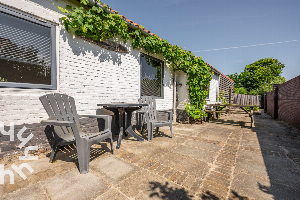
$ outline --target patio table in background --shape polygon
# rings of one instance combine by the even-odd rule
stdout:
[[[119,136],[116,149],[119,149],[121,144],[121,140],[124,132],[126,131],[129,134],[135,138],[140,141],[144,141],[144,138],[143,138],[136,134],[132,128],[131,122],[132,112],[139,109],[143,106],[148,106],[148,104],[132,103],[109,103],[107,104],[97,104],[97,106],[103,106],[104,108],[113,112],[118,120],[116,120],[116,123],[118,123],[120,128]],[[127,113],[127,116],[125,120],[124,119],[124,114]]]
[[[210,110],[212,111],[207,110],[206,112],[211,113],[216,113],[217,115],[218,120],[219,118],[219,114],[221,113],[238,114],[242,114],[244,113],[248,114],[251,119],[251,125],[250,127],[252,128],[254,124],[253,112],[253,108],[258,106],[256,105],[246,105],[228,104],[209,104],[205,106],[211,106],[216,110]],[[237,107],[243,110],[242,112],[234,111],[229,109],[225,110],[219,110],[219,107],[223,107],[220,109],[222,109],[228,106],[229,107]],[[246,107],[251,108],[250,112],[245,109]]]

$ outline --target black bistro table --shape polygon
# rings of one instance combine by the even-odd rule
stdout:
[[[118,123],[120,129],[119,136],[116,149],[119,149],[121,144],[121,140],[123,135],[125,131],[129,134],[135,138],[139,141],[144,141],[144,138],[143,138],[136,134],[134,130],[132,128],[131,120],[132,116],[132,112],[141,108],[143,107],[141,106],[148,106],[148,104],[132,103],[110,103],[108,104],[97,104],[97,106],[102,106],[106,109],[111,111],[115,114],[116,118],[117,118],[116,123]],[[127,114],[127,116],[125,120],[124,121],[124,116],[126,112]]]

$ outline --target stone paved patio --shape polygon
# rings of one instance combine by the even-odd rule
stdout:
[[[109,145],[105,143],[93,146],[91,152],[90,173],[83,175],[79,174],[76,163],[77,159],[75,146],[64,149],[58,153],[54,163],[49,163],[49,158],[45,156],[47,152],[40,155],[38,160],[27,162],[34,170],[33,174],[25,169],[22,170],[28,179],[24,180],[15,172],[15,184],[9,184],[9,176],[5,176],[5,183],[0,186],[0,199],[98,199],[232,199],[300,199],[300,132],[280,121],[275,121],[263,114],[255,116],[255,128],[249,129],[250,119],[244,115],[221,116],[221,120],[203,124],[173,124],[174,139],[169,138],[169,131],[165,129],[154,137],[153,142],[139,142],[130,137],[124,139],[120,149],[115,151],[115,155],[109,154]],[[17,160],[8,160],[4,158],[0,164],[6,164],[4,169],[8,169],[13,164],[18,166],[24,162]]]

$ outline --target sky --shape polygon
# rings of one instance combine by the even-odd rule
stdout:
[[[148,30],[162,38],[168,40],[171,44],[180,46],[184,49],[192,52],[226,75],[234,73],[239,73],[243,71],[246,65],[250,64],[262,58],[272,57],[278,60],[285,65],[282,75],[288,80],[300,75],[300,0],[153,0],[149,1],[143,0],[102,0],[103,3],[107,3],[110,7],[134,22],[142,25]]]

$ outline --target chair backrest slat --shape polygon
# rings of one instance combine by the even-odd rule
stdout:
[[[74,121],[80,129],[78,114],[77,116],[77,114],[76,107],[72,108],[71,105],[73,105],[69,102],[72,101],[75,106],[74,100],[73,98],[66,95],[56,93],[54,94],[48,94],[41,97],[40,96],[40,101],[41,101],[50,119],[54,120],[63,121]],[[54,126],[55,133],[60,137],[65,140],[71,140],[75,139],[74,136],[72,129],[69,127],[62,127]]]
[[[63,113],[65,112],[65,109],[60,107],[59,104],[62,105],[62,103],[61,94],[56,93],[54,94],[50,94],[47,96],[49,100],[50,105],[52,108],[54,112],[56,120],[61,121],[67,121],[66,118]],[[65,135],[70,133],[68,129],[65,127],[61,127],[62,130],[64,134]]]
[[[153,121],[157,121],[156,103],[155,99],[149,96],[144,96],[139,99],[139,103],[149,104],[149,106],[143,106],[141,109],[141,111],[143,111],[147,112],[147,116],[148,115],[150,120]]]
[[[79,131],[81,130],[80,127],[79,116],[78,116],[75,104],[75,101],[73,97],[69,97],[69,100],[71,111],[72,114],[74,119],[73,119],[77,125]]]

